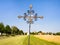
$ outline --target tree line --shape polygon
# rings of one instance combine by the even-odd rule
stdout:
[[[0,33],[1,37],[3,35],[9,36],[7,35],[13,35],[11,36],[16,35],[24,35],[24,33],[23,31],[19,29],[15,26],[9,27],[11,26],[7,25],[6,26],[2,23],[0,23]],[[53,33],[51,32],[45,32],[39,31],[37,32],[30,32],[30,34],[35,35],[60,35],[60,32]],[[26,36],[28,34],[26,33],[25,33]]]
[[[53,33],[51,32],[45,32],[39,31],[37,32],[30,32],[30,34],[35,35],[60,35],[60,32]]]
[[[0,35],[23,35],[25,33],[23,31],[19,29],[15,26],[10,27],[9,25],[4,26],[4,24],[2,23],[0,23]]]

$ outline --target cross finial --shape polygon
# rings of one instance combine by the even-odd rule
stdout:
[[[32,4],[31,3],[29,7],[30,7],[31,10],[32,8]]]

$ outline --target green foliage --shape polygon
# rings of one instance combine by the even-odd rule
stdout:
[[[27,35],[27,31],[26,33],[23,35]]]
[[[18,29],[16,26],[12,26],[12,27],[11,29],[9,25],[4,26],[4,24],[2,23],[0,23],[0,32],[2,36],[3,34],[7,36],[12,35],[12,36],[17,35],[21,34],[20,35],[24,34],[24,32],[23,31]]]
[[[35,35],[35,33],[34,32],[30,32],[30,34]]]
[[[0,31],[2,36],[2,33],[4,33],[4,24],[2,23],[0,23]]]
[[[19,34],[22,35],[24,35],[24,32],[21,30],[19,30]]]
[[[18,34],[23,35],[25,33],[23,31],[18,29],[16,26],[12,26],[12,33],[14,34]]]
[[[38,31],[38,33],[42,33],[42,31]]]
[[[11,29],[9,25],[6,25],[5,30],[6,34],[11,34]]]
[[[56,35],[60,35],[60,32],[57,32]]]
[[[30,34],[35,35],[39,34],[37,33],[39,32],[30,32]]]
[[[53,32],[49,32],[49,35],[53,34],[51,33]]]
[[[19,33],[19,29],[15,26],[12,26],[12,33],[14,34],[18,34]]]

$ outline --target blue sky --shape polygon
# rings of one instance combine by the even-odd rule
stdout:
[[[5,26],[6,24],[7,26],[7,24],[11,26],[13,26],[13,25],[18,27],[18,28],[23,30],[24,32],[28,32],[29,27],[28,29],[29,25],[26,23],[27,22],[22,19],[18,19],[17,17],[18,15],[22,15],[22,17],[24,13],[28,11],[26,10],[29,10],[29,5],[32,4],[33,6],[33,11],[34,9],[37,14],[38,12],[38,16],[42,16],[40,15],[44,16],[44,19],[43,20],[39,19],[36,21],[33,22],[35,23],[31,25],[32,27],[31,26],[31,31],[41,31],[39,30],[46,32],[60,32],[60,1],[58,0],[0,0],[0,22],[3,22]]]

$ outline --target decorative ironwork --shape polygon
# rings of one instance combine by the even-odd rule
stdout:
[[[23,18],[24,20],[27,21],[28,24],[29,24],[29,35],[28,35],[28,45],[30,45],[30,29],[31,29],[31,24],[33,24],[34,20],[37,21],[37,18],[43,19],[43,16],[37,16],[37,13],[36,14],[34,10],[32,10],[32,5],[29,6],[30,7],[30,10],[27,10],[27,13],[24,13],[24,16],[18,16],[18,18]],[[33,20],[33,19],[35,19]]]

